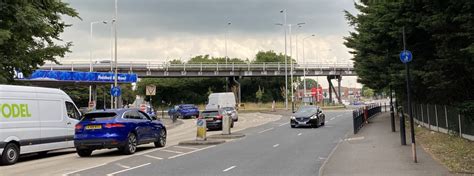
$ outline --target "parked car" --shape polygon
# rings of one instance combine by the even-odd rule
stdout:
[[[199,110],[195,105],[191,104],[181,104],[173,107],[168,110],[168,113],[170,117],[185,118],[198,117],[199,115]]]
[[[234,121],[238,121],[238,115],[237,110],[233,107],[223,107],[225,108],[221,108],[228,113],[232,114],[231,115],[232,120]]]
[[[217,110],[206,110],[201,113],[200,118],[202,118],[206,120],[206,127],[211,130],[217,130],[222,129],[223,118],[225,114],[225,110],[221,109]],[[231,124],[231,129],[234,125],[234,122],[232,119]]]
[[[165,147],[167,134],[165,125],[160,120],[153,120],[145,113],[137,109],[113,109],[111,110],[103,110],[95,111],[85,114],[82,119],[75,127],[74,145],[79,156],[84,157],[90,156],[94,150],[108,148],[117,148],[125,154],[131,154],[135,153],[137,146],[141,144],[154,143],[155,147]]]
[[[303,106],[301,107],[291,116],[290,121],[291,128],[294,128],[300,126],[308,126],[315,127],[324,126],[325,124],[325,116],[320,107],[311,105],[307,105],[309,106]]]
[[[74,127],[79,121],[81,114],[72,100],[66,93],[58,89],[23,86],[0,85],[0,103],[1,107],[0,112],[0,164],[6,165],[10,165],[17,162],[21,154],[35,153],[46,154],[48,151],[74,147],[72,140],[74,135]]]

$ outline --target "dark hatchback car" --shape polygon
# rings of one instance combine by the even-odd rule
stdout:
[[[198,117],[199,115],[199,110],[195,105],[191,104],[179,104],[181,105],[177,105],[169,109],[168,112],[169,116],[171,117],[184,118]]]
[[[217,130],[222,129],[223,118],[226,114],[225,115],[225,110],[221,109],[217,110],[206,110],[202,112],[200,117],[206,120],[206,125],[207,129],[212,130]],[[234,122],[235,121],[231,120],[231,129],[234,125]]]
[[[155,147],[164,147],[166,143],[166,136],[167,138],[166,128],[161,121],[152,119],[145,113],[136,109],[114,109],[112,110],[105,110],[95,111],[85,114],[79,123],[75,127],[74,145],[79,156],[83,157],[90,156],[93,150],[108,148],[117,148],[125,154],[131,154],[135,153],[138,145],[154,142]]]
[[[298,109],[291,117],[290,124],[292,129],[293,128],[303,126],[317,127],[322,126],[325,124],[325,116],[322,111],[318,106],[314,106],[310,105],[308,106],[303,106]]]

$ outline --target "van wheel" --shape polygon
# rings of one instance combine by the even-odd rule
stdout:
[[[129,155],[127,154],[132,154],[136,152],[137,146],[138,145],[136,135],[134,133],[130,133],[127,138],[127,140],[126,144],[122,149],[122,151],[123,153]]]
[[[159,148],[160,147],[164,147],[166,144],[166,139],[167,135],[165,130],[163,128],[160,133],[160,135],[158,139],[158,141],[154,142],[155,147]]]
[[[1,164],[6,165],[10,165],[14,164],[18,161],[20,153],[18,152],[20,151],[18,145],[14,143],[10,143],[6,145],[2,154],[1,160]]]
[[[234,126],[234,121],[232,120],[231,124],[231,128],[235,127]]]
[[[76,149],[77,153],[80,157],[87,157],[91,156],[92,150],[88,149]]]

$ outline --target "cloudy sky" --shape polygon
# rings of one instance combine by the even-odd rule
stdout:
[[[168,59],[178,59],[187,60],[192,56],[208,54],[217,57],[225,57],[225,40],[226,26],[228,30],[227,44],[229,57],[246,58],[252,60],[257,52],[271,50],[278,52],[284,52],[284,43],[283,28],[274,23],[283,23],[283,16],[279,10],[287,9],[287,24],[307,23],[300,28],[293,26],[292,31],[292,54],[296,59],[296,38],[298,38],[298,57],[301,63],[303,59],[302,46],[302,39],[315,33],[315,37],[305,39],[305,62],[349,62],[351,57],[343,43],[343,37],[348,35],[348,31],[352,30],[345,20],[343,10],[347,10],[354,13],[353,0],[118,0],[118,59],[123,60],[140,60],[162,62]],[[89,52],[93,49],[93,60],[103,60],[111,58],[111,27],[110,23],[114,14],[114,0],[64,0],[76,9],[82,19],[65,17],[64,20],[73,26],[66,29],[62,36],[65,41],[73,41],[72,53],[68,54],[63,60],[89,60]],[[91,21],[109,21],[109,24],[98,23],[93,26],[93,41],[89,38]],[[228,21],[232,24],[227,26]]]

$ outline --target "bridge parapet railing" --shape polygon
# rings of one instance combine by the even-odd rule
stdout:
[[[253,63],[227,63],[229,64],[221,63],[191,63],[177,64],[163,63],[141,62],[136,62],[132,61],[128,62],[125,61],[117,63],[117,68],[121,70],[147,70],[170,71],[176,70],[181,71],[181,70],[206,71],[212,70],[216,71],[243,70],[285,70],[285,64],[277,62]],[[348,70],[353,69],[352,64],[344,63],[308,63],[304,64],[298,63],[294,63],[292,67],[296,70],[326,70],[330,69],[339,70]],[[63,62],[60,64],[46,64],[40,67],[41,69],[62,70],[89,70],[90,63],[83,61],[78,62]],[[114,69],[114,63],[92,63],[93,70],[101,70],[99,71]],[[289,63],[286,68],[289,70],[291,66]]]

